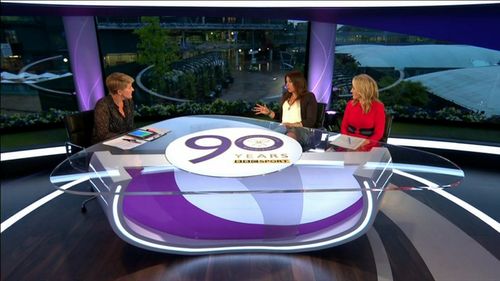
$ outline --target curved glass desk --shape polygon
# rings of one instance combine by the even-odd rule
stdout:
[[[457,186],[464,177],[463,171],[453,163],[439,156],[421,151],[379,143],[363,143],[364,140],[322,130],[302,128],[294,130],[295,139],[286,135],[286,128],[278,123],[249,118],[210,115],[181,117],[167,120],[144,127],[168,133],[151,141],[138,141],[133,148],[121,149],[111,145],[128,146],[127,136],[95,145],[70,157],[55,168],[49,179],[57,188],[68,193],[97,196],[116,234],[129,243],[147,249],[163,252],[190,254],[257,251],[262,252],[294,252],[314,250],[343,244],[362,235],[371,227],[384,191],[447,188]]]

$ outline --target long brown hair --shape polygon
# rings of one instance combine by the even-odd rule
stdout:
[[[369,112],[373,101],[379,101],[379,96],[377,83],[373,78],[366,74],[362,74],[355,76],[352,80],[352,84],[358,93],[359,97],[357,100],[353,100],[353,104],[360,103],[362,109],[365,114]]]
[[[299,99],[303,96],[308,93],[306,80],[303,74],[299,71],[292,71],[285,74],[285,85],[287,77],[290,79],[293,85],[297,91],[298,96],[298,100]],[[292,94],[287,89],[287,91],[284,96],[284,100],[286,100],[290,98]]]

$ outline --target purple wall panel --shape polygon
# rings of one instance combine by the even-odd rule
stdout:
[[[96,32],[95,30],[94,17],[88,16],[64,16],[63,20],[68,47],[70,60],[73,74],[77,97],[79,108],[82,111],[93,109],[97,101],[104,96],[104,91]]]
[[[336,24],[324,22],[316,22],[312,21],[310,31],[311,29],[309,48],[309,61],[308,82],[309,90],[314,93],[318,102],[328,103],[331,95],[334,61],[335,38]]]

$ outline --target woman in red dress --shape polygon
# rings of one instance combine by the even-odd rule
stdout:
[[[366,74],[362,74],[354,77],[352,81],[352,87],[351,92],[353,96],[351,100],[347,103],[341,126],[341,133],[347,135],[363,138],[369,140],[362,146],[362,150],[368,150],[379,142],[383,136],[385,127],[385,111],[384,104],[377,98],[379,97],[377,84],[373,78]]]

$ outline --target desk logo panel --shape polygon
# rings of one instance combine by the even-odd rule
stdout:
[[[202,131],[187,135],[174,140],[166,149],[165,153],[169,162],[178,168],[195,174],[218,177],[246,177],[266,174],[279,171],[294,164],[301,156],[303,150],[297,141],[283,134],[263,129],[251,128],[223,128]]]

